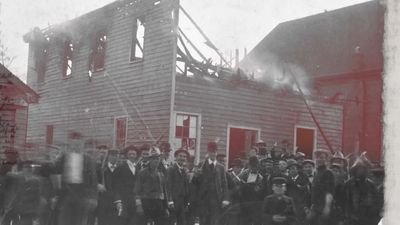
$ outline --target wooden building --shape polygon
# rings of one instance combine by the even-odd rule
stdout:
[[[0,140],[0,151],[3,152],[8,149],[15,149],[17,150],[25,146],[26,142],[27,127],[28,111],[28,107],[32,104],[37,103],[39,96],[16,76],[9,71],[4,65],[0,64]]]
[[[248,70],[254,70],[254,64],[264,64],[274,60],[299,66],[303,69],[314,89],[314,94],[317,94],[333,103],[343,104],[343,132],[342,137],[343,151],[346,155],[362,151],[367,151],[367,155],[372,161],[380,162],[382,158],[382,103],[383,43],[385,8],[381,1],[370,1],[367,2],[282,23],[273,29],[248,55],[241,63],[242,67]]]
[[[291,143],[301,142],[310,156],[315,148],[326,148],[326,144],[317,129],[300,95],[292,92],[276,91],[261,83],[250,79],[236,79],[234,75],[222,76],[196,71],[191,76],[177,71],[177,61],[182,60],[182,50],[178,45],[179,34],[178,21],[180,9],[178,0],[157,0],[135,1],[117,1],[66,23],[42,30],[35,29],[24,36],[25,41],[29,43],[28,84],[41,95],[40,103],[29,108],[28,140],[36,143],[59,144],[67,141],[67,133],[72,130],[77,130],[97,143],[120,148],[131,144],[138,145],[166,141],[170,142],[173,150],[185,145],[199,161],[204,155],[208,141],[217,141],[221,152],[227,153],[231,158],[239,154],[260,139],[272,142],[286,139]],[[308,99],[312,108],[326,135],[335,149],[341,149],[342,115],[342,106],[338,104],[327,104],[314,99]]]

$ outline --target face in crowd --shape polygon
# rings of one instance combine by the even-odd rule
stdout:
[[[208,157],[213,161],[217,160],[216,159],[217,153],[213,151],[208,151]]]
[[[116,164],[118,160],[118,154],[110,154],[108,158],[108,162],[110,162],[112,164]]]
[[[299,174],[298,167],[295,165],[291,166],[288,168],[288,173],[290,177],[295,177]]]
[[[328,161],[328,155],[324,153],[319,154],[316,158],[316,161],[315,162],[317,167],[324,166],[326,166]]]
[[[133,150],[129,150],[126,155],[127,159],[132,162],[136,162],[138,158],[137,151]]]
[[[186,154],[182,152],[181,152],[177,154],[175,158],[178,165],[182,167],[183,166],[186,164],[187,160],[187,154]]]
[[[273,192],[278,195],[284,195],[284,194],[286,190],[286,184],[273,184],[272,187]]]
[[[313,165],[312,165],[308,163],[306,163],[305,165],[304,163],[302,170],[303,168],[303,173],[307,176],[311,176],[313,175],[313,171],[314,169]]]
[[[287,166],[287,162],[283,160],[280,160],[278,166],[279,170],[282,172],[286,172]]]

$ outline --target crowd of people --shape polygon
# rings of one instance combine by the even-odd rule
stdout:
[[[173,152],[173,162],[171,162],[171,149],[169,143],[162,143],[158,146],[145,144],[139,147],[131,145],[121,150],[110,149],[106,146],[98,146],[95,151],[89,151],[83,146],[81,134],[75,133],[70,136],[68,148],[52,160],[47,162],[39,162],[30,160],[18,161],[18,152],[9,152],[0,169],[0,195],[1,211],[0,224],[13,225],[31,225],[35,224],[52,225],[190,225],[361,225],[377,225],[381,217],[383,206],[383,169],[375,168],[362,153],[350,166],[348,159],[338,152],[333,155],[327,150],[315,150],[314,160],[308,159],[302,152],[291,154],[281,149],[270,149],[260,140],[247,154],[239,156],[230,163],[230,169],[226,163],[226,155],[219,154],[217,142],[208,142],[205,160],[195,164],[195,158],[183,147]]]

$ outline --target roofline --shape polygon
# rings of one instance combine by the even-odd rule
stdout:
[[[355,80],[359,79],[363,79],[369,77],[376,77],[381,76],[382,72],[383,72],[382,68],[374,68],[376,69],[361,70],[357,71],[353,71],[342,73],[326,75],[317,76],[312,78],[314,82],[323,82],[338,81],[346,79],[346,80],[351,79],[355,79]]]
[[[10,82],[16,85],[16,88],[20,91],[25,95],[25,100],[28,104],[33,103],[38,103],[38,100],[40,97],[37,93],[26,84],[10,71],[10,70],[0,63],[0,66],[3,67],[6,73],[4,77]],[[28,93],[34,98],[27,98],[26,93]]]

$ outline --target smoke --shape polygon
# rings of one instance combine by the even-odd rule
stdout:
[[[250,56],[244,60],[241,64],[241,68],[245,71],[249,79],[253,79],[264,84],[268,86],[274,90],[281,91],[290,91],[298,93],[299,92],[296,80],[302,92],[306,95],[311,94],[311,81],[309,76],[300,66],[280,60],[270,54],[264,55],[262,60],[254,58]]]

